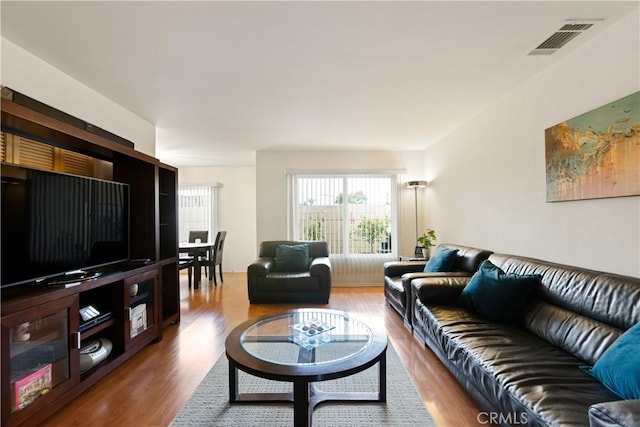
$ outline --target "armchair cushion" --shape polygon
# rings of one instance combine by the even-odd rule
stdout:
[[[275,264],[274,271],[279,272],[301,272],[308,271],[309,265],[309,246],[306,244],[302,244],[290,245],[280,244],[276,246],[276,252],[274,260]]]

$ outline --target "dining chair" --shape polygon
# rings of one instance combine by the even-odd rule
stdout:
[[[227,232],[225,231],[219,231],[216,236],[215,244],[212,255],[210,263],[210,274],[209,279],[213,278],[214,286],[217,286],[216,276],[215,271],[215,267],[219,265],[219,272],[221,283],[223,283],[222,261],[223,257],[223,250]]]
[[[209,233],[208,230],[189,230],[188,243],[196,243],[198,239],[202,243],[208,243],[208,237]],[[205,272],[205,277],[210,277],[209,264],[211,263],[211,259],[209,256],[209,250],[203,255],[198,255],[198,260],[200,265],[204,266]]]
[[[181,255],[179,258],[179,270],[187,269],[188,275],[188,285],[191,289],[193,279],[194,261],[194,257],[185,255]]]
[[[196,240],[199,239],[201,243],[207,243],[208,241],[208,231],[206,230],[191,230],[193,231],[189,231],[189,235],[188,240],[189,243],[196,243]]]

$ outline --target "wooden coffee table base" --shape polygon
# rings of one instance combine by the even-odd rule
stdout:
[[[229,364],[229,387],[231,403],[261,403],[270,402],[293,403],[294,409],[294,427],[308,427],[312,425],[312,417],[314,408],[318,405],[325,402],[386,402],[386,349],[377,360],[379,367],[379,387],[378,392],[327,392],[317,389],[316,383],[296,378],[287,379],[293,383],[293,393],[240,393],[238,389],[238,368],[230,359]],[[363,366],[361,371],[373,365]],[[347,376],[352,375],[357,372],[350,372]]]

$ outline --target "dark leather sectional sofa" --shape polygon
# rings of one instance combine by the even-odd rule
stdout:
[[[470,277],[423,274],[410,280],[407,304],[411,319],[404,322],[412,327],[415,336],[431,349],[485,411],[478,420],[507,425],[550,426],[640,426],[640,400],[623,400],[580,368],[585,365],[594,365],[607,348],[625,331],[640,321],[640,279],[578,268],[522,257],[493,253],[487,259],[506,272],[524,275],[541,275],[540,283],[528,299],[516,321],[508,324],[491,321],[460,305],[459,297]],[[386,289],[392,285],[385,277],[385,293],[388,303],[398,311],[398,289]]]

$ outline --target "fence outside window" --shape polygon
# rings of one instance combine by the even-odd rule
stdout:
[[[213,186],[180,186],[178,191],[179,203],[179,242],[187,242],[190,230],[205,230],[209,231],[209,237],[213,236],[214,231],[217,230],[217,187]]]

